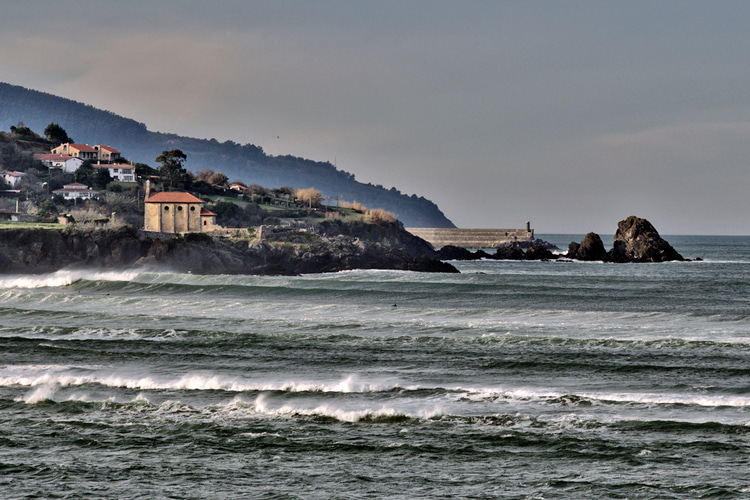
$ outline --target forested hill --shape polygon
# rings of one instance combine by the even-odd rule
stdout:
[[[231,180],[236,179],[272,188],[286,186],[301,188],[313,187],[321,191],[324,196],[338,197],[346,201],[357,201],[372,209],[381,208],[396,214],[407,227],[455,227],[433,202],[423,197],[405,195],[395,188],[386,189],[382,186],[362,183],[355,180],[354,175],[338,169],[329,162],[320,162],[292,156],[268,156],[260,146],[249,144],[241,145],[231,141],[219,142],[215,139],[207,140],[149,131],[145,124],[65,98],[0,82],[0,130],[7,130],[20,122],[40,134],[50,122],[61,125],[75,142],[93,144],[107,144],[119,149],[128,160],[154,166],[154,159],[164,150],[181,149],[187,156],[186,168],[194,172],[208,168],[223,173]]]

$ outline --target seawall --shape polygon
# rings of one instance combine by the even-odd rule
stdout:
[[[513,242],[531,242],[534,238],[534,230],[528,226],[524,229],[458,229],[436,228],[406,228],[407,231],[427,241],[436,249],[449,245],[470,249],[497,248]]]

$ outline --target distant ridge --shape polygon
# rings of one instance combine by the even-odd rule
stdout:
[[[241,145],[234,142],[192,138],[171,134],[149,131],[144,124],[80,102],[6,83],[0,82],[0,129],[6,131],[20,122],[40,134],[51,121],[61,125],[75,141],[112,145],[121,151],[128,160],[154,165],[154,160],[163,150],[180,149],[188,155],[186,167],[194,172],[209,168],[225,174],[232,180],[237,179],[270,187],[291,186],[297,188],[315,187],[326,196],[338,196],[345,201],[357,201],[370,208],[381,208],[395,213],[406,226],[448,228],[456,227],[433,202],[423,197],[405,195],[395,188],[386,189],[382,186],[362,183],[355,180],[354,175],[338,169],[329,162],[320,162],[292,156],[271,156],[266,154],[260,146],[249,144]]]

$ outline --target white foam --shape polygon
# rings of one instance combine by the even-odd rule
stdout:
[[[255,412],[273,417],[286,416],[322,416],[331,417],[340,421],[354,423],[366,418],[373,418],[392,417],[404,415],[409,416],[391,407],[382,406],[376,409],[365,409],[349,410],[329,404],[324,404],[309,408],[304,407],[287,403],[278,408],[272,408],[266,400],[265,394],[260,394],[255,401]]]
[[[38,387],[34,390],[20,399],[22,401],[28,404],[35,404],[47,400],[51,400],[56,391],[56,386],[53,384],[43,384]]]
[[[103,373],[99,370],[81,367],[70,367],[55,365],[36,365],[27,367],[13,366],[0,370],[0,386],[24,386],[33,387],[47,385],[62,387],[73,387],[91,384],[130,389],[147,390],[173,390],[206,391],[217,390],[233,392],[280,391],[289,392],[312,392],[359,393],[376,392],[401,387],[396,383],[385,381],[378,383],[360,382],[357,375],[351,375],[337,381],[254,381],[238,377],[229,377],[213,374],[186,374],[178,378],[164,378],[151,375],[137,376],[127,373]]]
[[[62,270],[49,274],[12,276],[0,279],[0,288],[23,288],[27,289],[47,287],[58,287],[67,286],[81,280],[102,281],[131,281],[140,273],[137,271],[122,271],[118,272],[110,271],[104,271],[100,272],[83,270]]]

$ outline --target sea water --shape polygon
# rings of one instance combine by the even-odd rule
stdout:
[[[667,237],[681,254],[701,261],[648,264],[489,261],[455,262],[462,274],[430,274],[390,271],[356,271],[297,277],[202,276],[137,269],[124,272],[64,271],[42,276],[0,276],[0,498],[259,498],[264,499],[415,498],[750,498],[750,237]],[[546,237],[563,248],[582,235]]]

